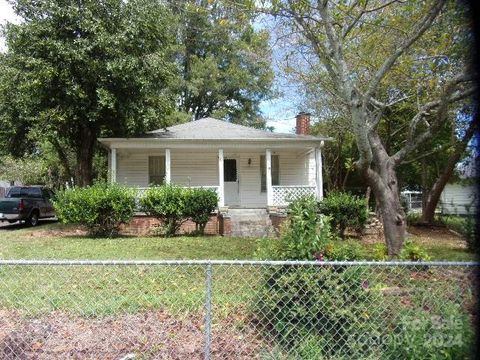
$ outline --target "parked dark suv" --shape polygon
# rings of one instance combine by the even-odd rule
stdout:
[[[43,186],[15,186],[8,189],[7,190],[5,197],[0,199],[0,221],[7,221],[11,223],[24,220],[31,226],[36,226],[40,218],[50,218],[55,216],[55,212],[51,200],[54,196],[53,191]]]

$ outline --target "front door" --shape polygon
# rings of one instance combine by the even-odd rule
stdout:
[[[224,159],[224,185],[225,201],[225,205],[231,207],[240,206],[239,190],[239,186],[237,166],[237,159]]]

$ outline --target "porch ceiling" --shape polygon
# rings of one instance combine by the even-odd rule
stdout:
[[[234,150],[243,149],[248,150],[259,149],[259,150],[268,148],[273,149],[290,149],[294,148],[301,149],[307,149],[322,146],[323,140],[320,139],[316,140],[278,139],[266,140],[250,139],[252,140],[201,140],[189,139],[146,139],[132,138],[128,139],[124,138],[99,138],[98,141],[107,148],[130,149],[161,149],[165,148],[178,149],[217,149],[222,148],[226,150],[230,149]]]

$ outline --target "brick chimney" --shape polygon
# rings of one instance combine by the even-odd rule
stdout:
[[[310,113],[300,112],[296,117],[296,134],[299,135],[309,135],[310,133]]]

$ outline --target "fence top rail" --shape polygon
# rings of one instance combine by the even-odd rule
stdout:
[[[251,265],[258,266],[380,266],[384,267],[395,266],[429,266],[433,267],[452,266],[473,267],[480,266],[480,262],[442,261],[281,261],[259,260],[74,260],[20,259],[0,259],[0,265],[60,265],[64,266],[93,265],[116,265],[120,266],[137,265],[158,265],[169,266],[180,265],[228,265],[247,266]]]

